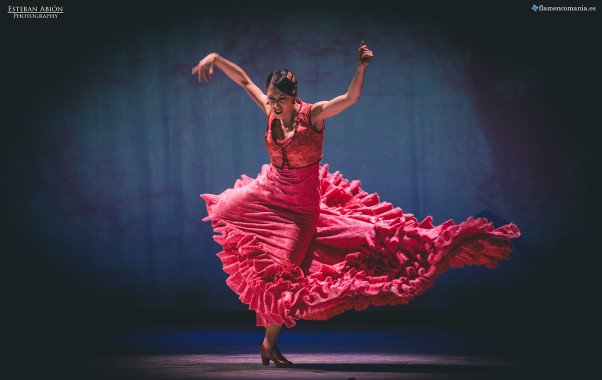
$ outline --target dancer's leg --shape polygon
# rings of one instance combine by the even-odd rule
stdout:
[[[265,348],[270,349],[276,346],[278,335],[280,331],[282,326],[278,324],[273,324],[271,325],[266,327],[266,332],[264,340],[263,345]]]
[[[276,344],[278,335],[281,329],[281,325],[277,324],[273,324],[266,327],[266,333],[263,344],[260,348],[260,351],[263,365],[269,365],[269,361],[272,360],[277,367],[290,367],[294,364],[287,360],[282,354]]]

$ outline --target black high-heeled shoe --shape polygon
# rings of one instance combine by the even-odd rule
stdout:
[[[274,346],[270,349],[265,348],[263,344],[260,348],[260,353],[263,365],[265,366],[269,365],[269,361],[272,360],[277,368],[289,368],[293,366],[293,363],[287,360],[281,353],[278,347]]]

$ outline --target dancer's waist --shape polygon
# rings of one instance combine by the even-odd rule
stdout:
[[[293,180],[301,180],[305,179],[309,177],[314,177],[317,179],[319,171],[320,166],[319,161],[311,165],[299,168],[290,168],[287,166],[280,168],[270,163],[270,170],[271,170],[278,175],[284,178],[289,178]]]
[[[319,203],[320,196],[319,181],[319,163],[304,168],[292,169],[281,169],[271,165],[268,171],[268,177],[269,181],[274,188],[273,190],[280,194],[279,198],[281,197],[286,198],[286,201],[301,204],[315,204]]]

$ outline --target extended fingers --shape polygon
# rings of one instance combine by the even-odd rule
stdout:
[[[210,64],[209,65],[203,68],[203,76],[207,82],[208,82],[211,77],[213,73],[213,66],[214,65]]]
[[[203,77],[207,82],[208,80],[206,70],[206,66],[205,66],[200,63],[199,64],[200,67],[199,72],[199,82],[202,82]]]
[[[207,82],[211,78],[213,74],[213,70],[214,62],[211,62],[205,58],[200,61],[199,61],[198,65],[192,68],[192,74],[198,74],[198,81],[201,82],[204,78]]]
[[[192,74],[198,73],[198,79],[200,83],[201,81],[202,65],[202,61],[200,61],[199,64],[192,69]]]

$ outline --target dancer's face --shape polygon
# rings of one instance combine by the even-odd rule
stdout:
[[[276,87],[270,84],[267,90],[267,94],[268,104],[277,119],[289,120],[295,109],[295,97],[287,94],[283,92]]]

